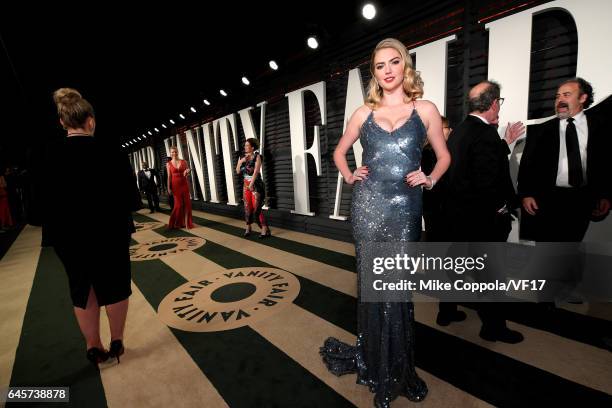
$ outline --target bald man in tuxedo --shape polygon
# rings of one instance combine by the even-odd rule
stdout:
[[[448,146],[452,159],[447,176],[446,196],[444,202],[449,240],[457,242],[506,242],[511,228],[512,212],[519,205],[510,175],[508,156],[510,152],[509,147],[525,130],[524,125],[519,121],[507,127],[504,138],[500,138],[497,129],[500,111],[503,100],[500,96],[500,85],[492,81],[484,81],[471,88],[468,97],[469,114],[464,121],[455,128],[448,142]],[[521,333],[507,328],[504,313],[505,305],[498,303],[481,302],[476,306],[482,322],[480,337],[489,341],[499,341],[513,344],[523,341]],[[441,302],[437,323],[442,326],[465,319],[465,312],[458,311],[455,303]]]

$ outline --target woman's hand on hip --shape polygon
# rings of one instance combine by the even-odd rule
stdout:
[[[357,181],[362,181],[368,178],[369,170],[367,166],[362,166],[354,170],[350,177],[346,180],[347,183],[352,185],[353,184]]]
[[[420,170],[416,170],[407,174],[406,178],[406,182],[410,187],[414,187],[425,184],[427,187],[428,180],[426,175]]]

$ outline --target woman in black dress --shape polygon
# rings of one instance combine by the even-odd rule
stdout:
[[[246,228],[244,236],[249,236],[251,232],[251,223],[256,222],[261,229],[260,239],[270,236],[271,234],[264,215],[262,211],[263,203],[265,196],[265,187],[261,175],[262,158],[258,151],[259,144],[257,140],[253,138],[248,138],[245,143],[245,156],[238,161],[236,168],[236,173],[243,175],[243,195],[245,214]]]
[[[140,207],[134,174],[127,158],[116,149],[116,140],[109,143],[93,137],[96,123],[92,105],[74,89],[63,88],[55,91],[54,96],[60,123],[67,132],[67,137],[49,146],[45,163],[45,193],[47,204],[45,209],[44,234],[46,242],[53,246],[67,273],[71,296],[77,321],[86,341],[88,359],[95,364],[104,361],[110,357],[119,357],[124,351],[122,340],[128,307],[128,298],[131,294],[131,281],[129,247],[131,233],[135,231],[130,212]],[[101,306],[105,306],[110,323],[111,343],[108,353],[103,346],[100,337],[99,323]],[[105,198],[105,191],[112,191],[112,199]],[[97,228],[104,229],[104,233],[97,232]]]

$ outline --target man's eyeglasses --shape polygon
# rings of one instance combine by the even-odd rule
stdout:
[[[502,106],[504,102],[505,98],[501,97],[502,98],[497,98],[499,105],[500,106]]]

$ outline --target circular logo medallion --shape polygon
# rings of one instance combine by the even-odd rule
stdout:
[[[292,273],[275,268],[252,267],[233,269],[208,275],[197,281],[190,281],[172,291],[163,299],[158,308],[158,314],[163,322],[169,326],[185,331],[200,332],[207,332],[228,330],[244,326],[269,317],[292,303],[299,293],[300,287],[299,281]]]
[[[179,253],[185,251],[192,251],[204,245],[206,241],[202,238],[198,237],[176,237],[160,240],[152,241],[135,245],[130,247],[130,259],[133,261],[139,261],[155,259]]]
[[[135,222],[134,224],[137,232],[146,230],[150,230],[160,228],[164,226],[164,224],[159,222]]]

